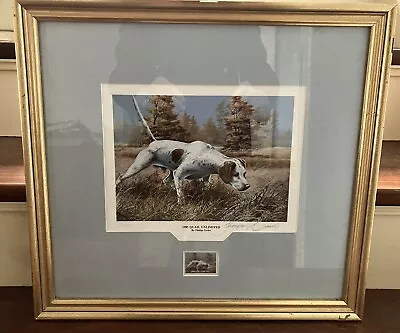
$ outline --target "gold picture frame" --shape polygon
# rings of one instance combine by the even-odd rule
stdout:
[[[189,319],[232,320],[236,319],[321,320],[361,320],[363,312],[366,274],[371,234],[387,92],[395,23],[395,7],[381,4],[352,4],[344,3],[332,4],[311,2],[281,3],[202,3],[186,1],[62,0],[16,0],[16,13],[15,18],[19,92],[23,132],[23,139],[31,249],[35,316],[38,319]],[[40,56],[39,26],[41,21],[186,23],[219,24],[262,24],[296,26],[365,27],[370,28],[370,36],[358,149],[356,175],[354,187],[350,236],[348,241],[346,271],[344,278],[343,296],[342,300],[277,300],[223,299],[61,299],[56,297],[53,273],[51,226],[49,207],[46,156],[45,127],[43,112],[42,76]]]

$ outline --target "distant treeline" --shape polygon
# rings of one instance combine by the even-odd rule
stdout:
[[[291,129],[280,134],[278,130],[278,118],[275,110],[264,110],[260,108],[256,108],[240,96],[234,96],[226,100],[221,101],[215,108],[215,121],[211,116],[200,127],[195,117],[185,113],[178,115],[176,111],[173,96],[156,95],[150,97],[150,106],[147,110],[146,120],[154,136],[158,139],[167,139],[188,142],[199,140],[204,141],[216,146],[222,147],[227,150],[245,150],[257,148],[280,146],[285,147],[291,147]],[[141,147],[150,143],[150,139],[140,122],[132,124],[124,123],[115,124],[115,140],[117,144],[121,142],[120,138],[124,138],[124,144]]]

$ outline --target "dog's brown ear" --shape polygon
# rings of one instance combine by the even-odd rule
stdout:
[[[178,162],[184,153],[184,150],[182,149],[174,149],[171,154],[171,159],[174,163],[178,163]]]
[[[218,169],[218,173],[222,180],[226,183],[230,183],[232,179],[234,171],[236,167],[235,163],[231,161],[225,161]]]
[[[244,168],[246,168],[246,161],[242,158],[238,158],[239,162],[243,165]]]

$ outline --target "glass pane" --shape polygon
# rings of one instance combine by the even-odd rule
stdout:
[[[43,22],[40,26],[45,115],[47,138],[48,178],[56,291],[57,297],[196,298],[302,298],[341,299],[356,153],[361,115],[363,87],[369,38],[369,28],[189,25],[159,24],[96,24]],[[302,147],[297,187],[298,209],[295,215],[296,230],[272,232],[234,233],[222,241],[182,241],[168,232],[133,232],[127,229],[107,233],[105,216],[104,154],[114,156],[114,145],[103,145],[103,128],[114,131],[108,122],[102,123],[102,85],[124,85],[125,93],[115,93],[110,103],[112,111],[111,118],[122,130],[112,132],[112,141],[125,144],[134,139],[125,137],[123,126],[136,126],[140,123],[126,116],[133,110],[130,89],[136,85],[143,88],[134,94],[145,113],[152,106],[151,99],[159,94],[174,96],[174,107],[182,110],[190,107],[189,116],[195,116],[199,129],[204,128],[209,118],[216,124],[217,120],[215,110],[222,99],[232,106],[232,92],[243,91],[239,96],[254,108],[263,108],[263,116],[277,115],[276,129],[264,130],[262,148],[269,148],[274,154],[285,145],[290,150],[294,142]],[[195,252],[204,251],[217,252],[218,274],[212,277],[187,276],[183,275],[184,251]],[[304,134],[300,142],[292,139],[295,93],[284,97],[281,92],[304,90],[303,119]],[[257,188],[257,174],[265,187],[265,175],[279,172],[289,165],[259,166],[254,161],[248,164],[250,190]],[[227,145],[210,131],[199,138],[212,140],[214,145]],[[247,148],[251,159],[259,143],[254,139]],[[238,144],[246,144],[247,138],[233,143],[233,150],[240,159]],[[155,204],[167,208],[163,199],[152,193]],[[134,159],[132,155],[117,172],[122,174]],[[143,136],[136,136],[137,145],[144,149],[148,142],[142,142]],[[192,255],[189,261],[203,259],[208,256]],[[193,86],[201,88],[190,96],[188,92]],[[153,86],[162,87],[166,92],[150,90]],[[253,127],[252,137],[256,139],[257,130]],[[273,222],[286,223],[282,217]],[[258,96],[248,91],[259,91]],[[218,211],[220,219],[224,212]]]

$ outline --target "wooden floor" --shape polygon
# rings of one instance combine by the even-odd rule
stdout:
[[[21,138],[15,137],[0,137],[0,202],[26,202],[25,185],[25,180],[23,159]]]
[[[68,332],[79,333],[130,333],[134,332],[143,333],[149,332],[220,333],[260,333],[264,332],[273,333],[331,333],[335,332],[342,333],[400,333],[400,290],[371,290],[367,292],[364,322],[273,322],[269,321],[261,322],[244,322],[230,321],[226,322],[188,321],[174,322],[156,321],[126,321],[122,322],[114,321],[64,321],[38,322],[33,319],[31,288],[17,287],[0,287],[0,333],[64,333]]]
[[[380,173],[378,183],[378,187],[381,189],[400,189],[400,141],[384,141],[382,147],[382,151],[380,167]]]

